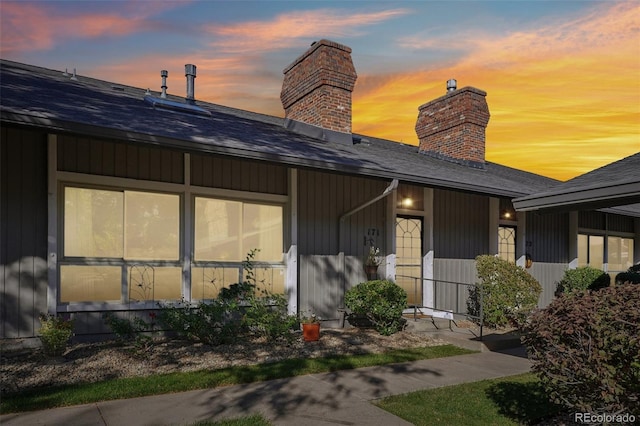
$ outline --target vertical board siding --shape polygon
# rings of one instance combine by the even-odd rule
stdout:
[[[450,310],[460,313],[467,313],[467,301],[469,293],[469,286],[461,286],[445,283],[444,281],[456,283],[472,284],[476,284],[478,280],[475,260],[463,259],[434,259],[434,294],[435,308],[442,310]]]
[[[338,237],[340,216],[380,195],[388,185],[387,181],[305,170],[299,172],[299,254],[335,255],[343,248],[345,254],[363,258],[369,246],[368,236],[372,238],[373,244],[385,252],[385,207],[389,197],[379,201],[345,218],[342,230],[342,247],[339,247]]]
[[[608,230],[614,232],[624,232],[633,233],[635,232],[634,225],[634,217],[625,216],[614,214],[608,214]]]
[[[564,264],[534,262],[528,271],[541,285],[543,289],[538,302],[538,307],[543,308],[547,306],[554,299],[557,286],[557,283],[562,279],[565,272],[568,268],[568,265]]]
[[[147,147],[106,140],[93,139],[68,135],[58,135],[58,170],[63,171],[106,176],[174,183],[184,183],[184,169],[183,154],[177,151],[151,147]]]
[[[569,263],[569,213],[547,214],[528,213],[526,221],[527,227],[527,236],[526,247],[527,251],[532,257],[533,262],[562,263]]]
[[[284,166],[262,162],[250,161],[218,157],[209,155],[191,154],[191,184],[196,186],[211,187],[234,190],[257,192],[281,195],[287,195],[288,179],[288,169]]]
[[[462,259],[474,259],[479,255],[488,253],[489,249],[488,233],[489,219],[489,197],[437,189],[434,193],[434,253],[437,258]]]
[[[1,131],[0,148],[0,216],[1,220],[0,239],[0,270],[2,292],[0,302],[0,337],[5,338],[34,337],[39,327],[38,315],[47,310],[47,141],[45,133],[2,127]]]
[[[359,283],[367,281],[362,266],[362,261],[357,257],[345,256],[345,281],[343,289],[342,276],[342,266],[338,255],[301,255],[299,259],[299,309],[301,313],[308,313],[313,312],[324,320],[333,321],[340,319],[338,308],[344,307],[343,302],[343,293]]]

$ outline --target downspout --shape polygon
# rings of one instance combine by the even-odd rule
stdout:
[[[344,296],[346,292],[346,265],[344,251],[342,241],[343,224],[346,218],[380,200],[386,197],[394,191],[398,186],[398,179],[393,179],[385,190],[378,196],[364,203],[345,213],[339,218],[338,231],[339,257],[341,268],[341,276],[342,294],[340,311],[344,312]],[[342,315],[341,322],[341,327],[344,327],[344,315]]]

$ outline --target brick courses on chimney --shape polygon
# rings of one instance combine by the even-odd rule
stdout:
[[[352,131],[352,105],[351,96],[357,76],[351,57],[351,48],[328,40],[323,39],[315,43],[302,55],[284,70],[284,79],[281,94],[281,99],[285,112],[286,121],[298,122],[328,130],[328,134],[337,132],[350,135]]]
[[[419,107],[419,113],[415,128],[419,141],[419,152],[439,158],[474,167],[484,168],[485,158],[485,132],[490,116],[486,98],[486,92],[472,87],[465,87],[446,94]]]

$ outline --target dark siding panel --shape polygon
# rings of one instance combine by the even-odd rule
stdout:
[[[590,229],[603,230],[605,229],[605,214],[601,212],[593,211],[580,211],[579,214],[578,226],[581,228],[586,228]]]
[[[173,183],[184,183],[183,175],[184,171],[183,154],[177,151],[135,145],[116,141],[91,139],[64,135],[58,137],[58,169],[63,171],[146,180],[150,180]]]
[[[478,255],[488,253],[489,247],[488,235],[489,215],[489,197],[437,189],[434,193],[434,252],[436,258],[445,259],[473,259]]]
[[[549,214],[528,213],[527,217],[527,250],[531,255],[534,261],[552,263],[569,263],[569,213]]]
[[[1,338],[33,337],[39,327],[38,314],[46,311],[47,277],[46,257],[47,245],[47,151],[46,134],[12,128],[2,128],[2,134],[0,154],[1,187],[0,206],[2,225],[0,244],[0,262],[2,266],[2,294],[0,302]]]
[[[227,189],[283,195],[287,195],[288,177],[287,167],[263,162],[257,162],[192,154],[191,173],[191,185]]]
[[[304,170],[299,171],[299,254],[312,255],[334,255],[339,253],[338,234],[338,223],[341,215],[381,194],[388,184],[386,181]],[[342,231],[342,241],[345,254],[363,258],[367,247],[365,239],[370,228],[378,231],[372,236],[374,244],[384,252],[385,232],[384,222],[386,200],[382,200],[346,218]]]
[[[608,214],[608,226],[610,231],[619,232],[625,232],[634,233],[634,220],[632,217],[619,215],[615,214]]]

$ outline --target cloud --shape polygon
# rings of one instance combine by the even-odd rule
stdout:
[[[487,131],[487,160],[500,163],[562,179],[567,179],[638,151],[638,135],[640,131],[640,81],[637,76],[640,69],[640,4],[632,3],[607,3],[569,21],[546,22],[528,31],[518,31],[501,37],[479,33],[463,35],[468,47],[451,40],[451,46],[461,51],[456,62],[428,64],[424,69],[381,76],[358,70],[360,77],[354,93],[354,131],[417,144],[414,127],[419,105],[445,94],[445,83],[448,78],[457,78],[459,87],[470,85],[486,90],[491,117]],[[418,38],[399,40],[404,47],[438,48],[446,44],[445,40],[427,40],[418,45]]]
[[[211,43],[217,48],[225,52],[234,52],[261,51],[287,48],[296,45],[300,39],[321,37],[345,37],[362,35],[362,27],[376,24],[409,13],[407,9],[394,9],[377,12],[361,13],[347,13],[343,10],[322,9],[311,11],[301,11],[282,14],[269,21],[246,21],[229,25],[212,25],[204,28],[208,33],[222,38]]]
[[[123,36],[152,29],[165,30],[172,27],[166,23],[154,22],[150,17],[185,3],[183,2],[118,2],[118,12],[107,11],[99,13],[93,12],[83,12],[81,3],[77,3],[78,9],[70,12],[63,10],[58,6],[49,5],[44,2],[10,2],[2,2],[1,25],[2,23],[0,54],[7,54],[52,49],[55,45],[71,39],[96,38],[107,36]]]

